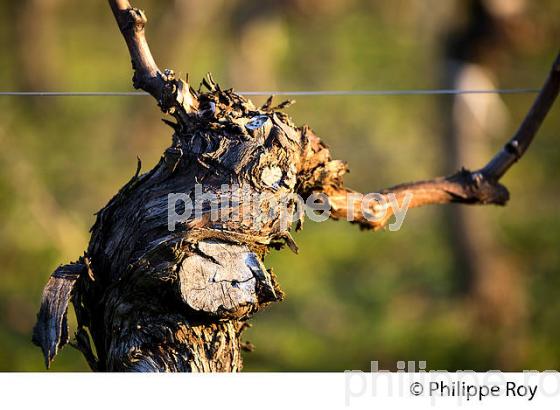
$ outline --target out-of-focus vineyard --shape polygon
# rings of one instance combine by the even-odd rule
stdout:
[[[245,336],[257,349],[245,355],[245,370],[323,370],[368,369],[374,359],[385,369],[394,369],[398,360],[426,360],[428,369],[544,369],[560,367],[560,129],[560,105],[555,106],[527,155],[503,179],[513,195],[507,208],[474,208],[464,212],[444,206],[410,211],[400,232],[364,232],[343,222],[307,223],[295,237],[301,253],[273,252],[265,262],[274,269],[287,296],[285,301],[257,314]],[[188,76],[195,87],[208,70],[222,86],[243,90],[327,90],[540,87],[560,44],[560,2],[553,0],[421,0],[370,1],[360,0],[242,0],[173,1],[137,0],[133,5],[145,9],[149,18],[148,39],[159,65]],[[172,137],[150,97],[71,97],[49,98],[0,96],[0,371],[43,370],[41,351],[31,344],[31,332],[44,283],[57,265],[78,258],[86,248],[95,213],[133,175],[138,155],[147,170],[155,164]],[[473,168],[484,164],[521,122],[535,95],[526,94],[464,96],[302,96],[288,112],[297,123],[309,123],[338,157],[349,162],[348,185],[367,193],[401,182],[447,174],[460,164]],[[126,48],[106,3],[63,0],[0,0],[0,91],[130,91],[131,69]],[[87,370],[86,361],[68,346],[52,365],[55,371]]]

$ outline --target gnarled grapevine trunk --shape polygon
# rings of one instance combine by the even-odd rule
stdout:
[[[286,245],[297,252],[286,218],[293,216],[296,205],[293,193],[305,198],[312,194],[322,193],[334,219],[346,218],[352,210],[354,222],[365,228],[381,229],[392,215],[388,213],[383,219],[367,217],[377,211],[361,208],[361,198],[342,184],[346,166],[342,161],[332,160],[328,149],[307,126],[296,127],[282,110],[287,104],[273,107],[271,99],[260,108],[231,90],[223,90],[209,77],[203,81],[204,91],[195,92],[186,82],[175,77],[172,71],[160,71],[152,58],[144,36],[145,16],[124,0],[110,0],[111,6],[132,57],[135,87],[143,89],[155,97],[162,111],[174,117],[172,143],[153,170],[143,174],[137,173],[98,214],[87,251],[79,260],[56,269],[45,288],[33,339],[43,350],[48,367],[60,347],[68,342],[67,309],[71,301],[77,316],[78,327],[73,345],[81,350],[94,371],[235,371],[242,367],[240,336],[251,314],[283,297],[275,276],[262,262],[268,250]],[[507,190],[497,181],[523,153],[558,93],[560,64],[558,59],[552,73],[528,118],[516,136],[484,169],[474,172],[463,170],[449,177],[398,186],[383,191],[383,196],[393,192],[398,199],[412,193],[411,207],[437,203],[504,204],[508,198]],[[185,215],[190,198],[198,202],[200,212],[170,223],[169,215]]]

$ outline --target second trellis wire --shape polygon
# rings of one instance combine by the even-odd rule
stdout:
[[[247,96],[268,96],[272,95],[281,96],[402,96],[425,95],[452,95],[475,94],[532,94],[541,91],[536,88],[510,88],[508,89],[489,89],[491,90],[479,89],[466,90],[458,89],[418,89],[396,90],[330,90],[308,91],[238,91],[239,94]],[[138,91],[122,92],[82,92],[42,91],[0,91],[0,96],[19,96],[42,97],[96,97],[105,96],[116,97],[139,96],[146,96],[150,94]]]

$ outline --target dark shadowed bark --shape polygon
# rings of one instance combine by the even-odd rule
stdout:
[[[281,300],[282,294],[274,274],[262,262],[269,249],[286,245],[293,250],[297,248],[290,234],[290,224],[283,223],[284,204],[290,216],[296,205],[292,194],[297,193],[306,199],[310,194],[324,193],[335,218],[345,217],[349,210],[348,191],[343,184],[344,162],[331,159],[330,151],[307,126],[296,127],[282,110],[287,104],[273,107],[271,98],[263,107],[256,107],[249,101],[231,90],[223,90],[209,77],[203,81],[204,91],[196,91],[169,70],[160,71],[150,53],[144,33],[146,15],[123,0],[111,0],[110,4],[129,49],[134,69],[134,86],[154,95],[163,112],[172,115],[176,122],[166,121],[173,129],[172,143],[154,169],[143,174],[137,173],[98,214],[86,254],[75,263],[61,267],[54,273],[45,290],[42,306],[34,332],[34,341],[43,348],[48,365],[58,349],[67,342],[66,308],[71,300],[77,316],[78,328],[73,344],[83,352],[94,371],[236,371],[242,368],[241,349],[246,346],[239,340],[250,316],[270,303]],[[523,153],[558,92],[560,65],[557,60],[551,77],[526,122],[516,136],[488,167],[473,173],[463,170],[450,177],[399,186],[382,192],[400,197],[412,192],[411,206],[455,202],[471,204],[504,204],[508,197],[507,190],[497,182],[510,165]],[[169,194],[183,193],[192,198],[205,194],[201,213],[176,224],[175,229],[168,227]],[[391,216],[375,222],[368,220],[368,212],[357,212],[355,222],[364,227],[380,229]],[[257,201],[249,210],[241,197],[251,194]],[[261,218],[255,224],[255,215],[275,215],[271,218]],[[220,214],[219,220],[211,216],[213,210]],[[172,201],[172,212],[181,212]]]

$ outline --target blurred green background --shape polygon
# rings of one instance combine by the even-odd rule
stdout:
[[[410,211],[400,232],[363,232],[343,222],[307,223],[295,237],[301,253],[273,252],[265,262],[276,271],[287,300],[257,314],[245,336],[257,349],[245,355],[245,371],[368,369],[372,360],[379,360],[381,368],[394,369],[398,360],[426,360],[428,369],[560,369],[560,186],[560,105],[555,105],[527,156],[504,177],[513,197],[507,208],[471,208],[466,216],[443,206]],[[148,39],[159,65],[189,75],[194,87],[208,70],[223,86],[243,90],[307,90],[416,89],[458,85],[458,67],[474,67],[484,80],[500,88],[540,87],[558,49],[560,2],[512,0],[406,0],[384,1],[348,0],[189,0],[161,1],[138,0],[132,3],[148,12]],[[29,98],[0,96],[0,371],[43,371],[42,353],[29,341],[43,286],[56,265],[76,259],[86,248],[94,215],[134,173],[138,155],[147,170],[155,164],[172,137],[150,97]],[[348,161],[352,172],[347,177],[348,186],[367,192],[410,180],[427,178],[447,173],[466,157],[465,167],[479,167],[512,134],[534,99],[534,95],[518,94],[500,97],[479,95],[462,99],[449,96],[301,97],[288,111],[297,124],[309,123],[330,147],[334,156]],[[0,0],[0,91],[130,91],[131,71],[126,48],[106,3],[63,0]],[[85,360],[73,348],[66,347],[53,363],[53,371],[87,371]]]

